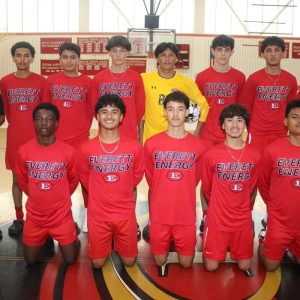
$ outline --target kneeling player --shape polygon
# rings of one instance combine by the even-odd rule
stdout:
[[[231,258],[237,261],[238,267],[242,270],[247,271],[250,267],[251,259],[253,255],[253,234],[251,212],[252,208],[251,195],[255,186],[258,177],[260,158],[259,152],[251,146],[245,143],[242,138],[243,133],[249,123],[250,116],[248,112],[243,106],[236,104],[232,104],[223,109],[220,115],[220,123],[226,135],[225,141],[211,148],[206,154],[202,162],[203,169],[201,175],[203,190],[205,196],[209,203],[206,222],[203,234],[203,258],[207,270],[212,271],[217,269],[221,261],[225,260],[228,247],[230,250]]]
[[[146,176],[151,194],[150,201],[150,237],[151,250],[157,265],[161,266],[165,264],[167,260],[171,238],[174,240],[175,248],[178,254],[179,262],[183,267],[191,267],[195,251],[196,239],[196,231],[195,227],[196,219],[196,187],[200,178],[200,169],[199,165],[200,157],[204,150],[204,146],[200,140],[193,135],[185,131],[184,124],[186,118],[189,112],[189,98],[184,94],[180,92],[173,92],[166,97],[163,103],[164,107],[164,112],[168,122],[168,129],[164,132],[156,135],[147,140],[145,144],[146,172]]]
[[[24,254],[25,261],[29,264],[34,263],[37,259],[46,240],[49,236],[58,241],[64,261],[68,264],[73,264],[78,254],[79,246],[75,226],[71,210],[71,195],[75,190],[78,184],[78,174],[76,162],[76,152],[74,148],[56,139],[55,132],[58,126],[59,120],[59,112],[56,106],[49,103],[44,103],[38,105],[33,111],[33,117],[37,138],[30,141],[22,146],[19,150],[16,164],[18,181],[22,189],[28,196],[28,200],[26,204],[27,216],[23,232]]]
[[[125,114],[125,106],[123,101],[117,94],[107,94],[101,96],[95,108],[97,119],[100,124],[100,131],[99,135],[90,141],[82,145],[79,155],[79,174],[81,182],[87,190],[89,195],[88,210],[88,231],[89,253],[94,268],[101,268],[105,263],[112,250],[112,238],[114,241],[114,248],[119,255],[123,263],[128,266],[132,266],[135,262],[137,254],[137,242],[134,189],[143,177],[144,171],[143,151],[141,146],[138,141],[119,134],[118,128]]]
[[[277,140],[266,147],[263,157],[262,170],[259,182],[259,190],[267,206],[268,216],[268,224],[265,238],[259,247],[259,252],[265,266],[268,271],[273,271],[277,269],[284,254],[287,248],[292,253],[300,264],[300,221],[299,217],[300,207],[300,174],[299,170],[300,162],[300,100],[293,100],[288,104],[286,109],[284,123],[289,132],[288,136]]]

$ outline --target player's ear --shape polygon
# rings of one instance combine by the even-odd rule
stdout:
[[[225,129],[225,127],[223,122],[221,127],[224,131]]]
[[[288,124],[287,123],[287,118],[284,118],[284,125],[286,128]]]

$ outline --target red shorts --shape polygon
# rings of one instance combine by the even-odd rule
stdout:
[[[230,247],[230,255],[233,260],[240,260],[251,259],[253,255],[253,230],[228,232],[220,231],[206,227],[205,228],[203,234],[203,256],[209,259],[219,261],[225,261],[227,251]]]
[[[274,134],[266,135],[259,135],[251,133],[249,133],[247,139],[248,144],[249,144],[255,147],[261,153],[263,153],[267,145],[280,138],[284,136],[280,135],[276,135]]]
[[[171,237],[173,238],[175,246],[176,252],[181,255],[193,256],[195,252],[196,240],[196,229],[195,225],[170,225],[155,223],[150,223],[150,239],[151,251],[153,255],[158,255],[168,253],[169,251]]]
[[[44,227],[37,224],[27,219],[24,226],[23,233],[23,243],[29,246],[40,246],[44,244],[49,236],[58,241],[59,245],[64,246],[68,245],[72,243],[77,240],[76,229],[72,215],[66,218],[61,224],[49,227]]]
[[[138,253],[137,246],[137,223],[136,218],[129,219],[120,221],[95,221],[88,219],[88,233],[89,253],[89,257],[92,259],[102,258],[106,257],[110,255],[112,251],[112,239],[114,239],[114,248],[117,253],[121,256],[126,257],[136,257]]]
[[[298,259],[300,259],[300,234],[293,233],[289,232],[280,231],[273,229],[268,225],[265,238],[263,242],[264,246],[263,255],[267,258],[273,260],[281,260],[284,254],[287,249]]]

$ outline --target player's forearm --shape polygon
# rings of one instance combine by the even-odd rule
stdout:
[[[203,127],[205,123],[200,121],[198,121],[196,128],[194,132],[194,135],[198,137],[200,137]]]

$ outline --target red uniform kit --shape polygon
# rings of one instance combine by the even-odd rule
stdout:
[[[225,135],[219,123],[219,117],[222,110],[228,105],[239,102],[245,81],[245,75],[236,69],[232,68],[227,72],[224,73],[216,71],[211,67],[199,73],[196,78],[196,84],[209,103],[210,109],[205,125],[201,133],[201,138],[209,141],[214,144],[224,141]]]
[[[196,187],[200,179],[200,158],[205,148],[202,142],[193,135],[188,133],[186,137],[180,139],[172,138],[165,131],[152,137],[146,141],[145,146],[146,174],[146,178],[151,192],[150,207],[150,230],[152,253],[156,255],[167,252],[169,248],[170,237],[171,231],[174,239],[176,250],[183,255],[193,255],[195,247],[196,239],[195,222],[196,224]],[[176,234],[179,230],[185,232],[184,237],[185,241],[177,240]],[[167,230],[167,237],[161,238],[158,233],[163,230]],[[184,247],[178,248],[183,241]],[[158,226],[161,229],[155,230]],[[187,232],[184,228],[188,228]]]
[[[144,172],[143,149],[136,140],[121,136],[120,140],[113,144],[106,144],[100,141],[98,136],[87,143],[83,144],[79,153],[79,175],[82,183],[89,193],[88,212],[88,218],[89,254],[91,258],[99,258],[107,256],[111,251],[111,241],[112,232],[107,232],[115,226],[114,230],[115,238],[115,249],[122,256],[129,257],[133,257],[137,255],[137,246],[136,223],[135,210],[134,189],[142,179]],[[124,233],[120,231],[124,226],[126,226]],[[124,225],[124,221],[128,222]],[[123,238],[119,237],[123,234]]]
[[[75,77],[66,76],[63,72],[58,73],[48,77],[43,97],[43,102],[50,102],[58,107],[60,114],[60,123],[56,133],[57,138],[71,145],[76,147],[83,142],[89,141],[89,132],[92,121],[94,115],[94,111],[91,94],[92,88],[92,81],[87,75],[82,75]]]
[[[209,204],[203,237],[203,255],[207,258],[220,261],[225,259],[228,246],[230,247],[231,255],[233,259],[248,259],[252,257],[253,253],[253,243],[252,220],[251,213],[252,207],[250,198],[257,181],[259,171],[260,155],[258,151],[248,144],[242,150],[237,150],[230,148],[223,143],[220,143],[209,150],[202,161],[202,187]],[[239,160],[233,158],[238,156]]]
[[[287,248],[300,260],[300,220],[299,218],[300,206],[300,147],[291,144],[286,136],[275,141],[266,148],[263,157],[261,175],[259,182],[259,190],[267,206],[268,216],[268,223],[266,235],[264,242],[264,254],[268,259],[280,260]]]
[[[46,81],[44,77],[34,73],[31,73],[29,77],[25,78],[19,78],[12,74],[5,76],[1,81],[1,91],[6,117],[8,122],[7,135],[7,143],[5,159],[6,164],[6,168],[15,171],[15,165],[16,155],[20,146],[27,142],[35,136],[35,132],[32,120],[32,110],[41,102],[44,86]]]
[[[16,168],[16,174],[21,188],[28,196],[28,200],[26,204],[27,216],[23,232],[24,243],[31,246],[38,246],[43,244],[47,238],[49,234],[62,245],[66,245],[75,241],[77,237],[71,210],[71,195],[75,190],[78,184],[78,174],[76,162],[76,152],[74,148],[58,140],[53,144],[46,147],[41,145],[34,139],[22,146],[18,152]]]
[[[125,135],[132,138],[137,139],[137,125],[141,120],[144,114],[145,110],[145,98],[143,82],[140,75],[135,71],[129,68],[128,67],[124,73],[112,73],[108,68],[95,75],[94,80],[94,101],[98,101],[99,97],[105,94],[116,94],[120,96],[124,102],[126,107],[126,114],[119,128],[121,136]]]
[[[247,131],[250,133],[249,142],[262,151],[262,153],[266,145],[278,138],[286,135],[287,131],[283,123],[285,110],[288,103],[295,98],[297,91],[297,82],[295,77],[283,69],[279,75],[271,75],[266,73],[265,69],[262,69],[249,76],[249,77],[246,83],[245,93],[243,97],[243,102],[249,111],[251,115],[250,125]]]

